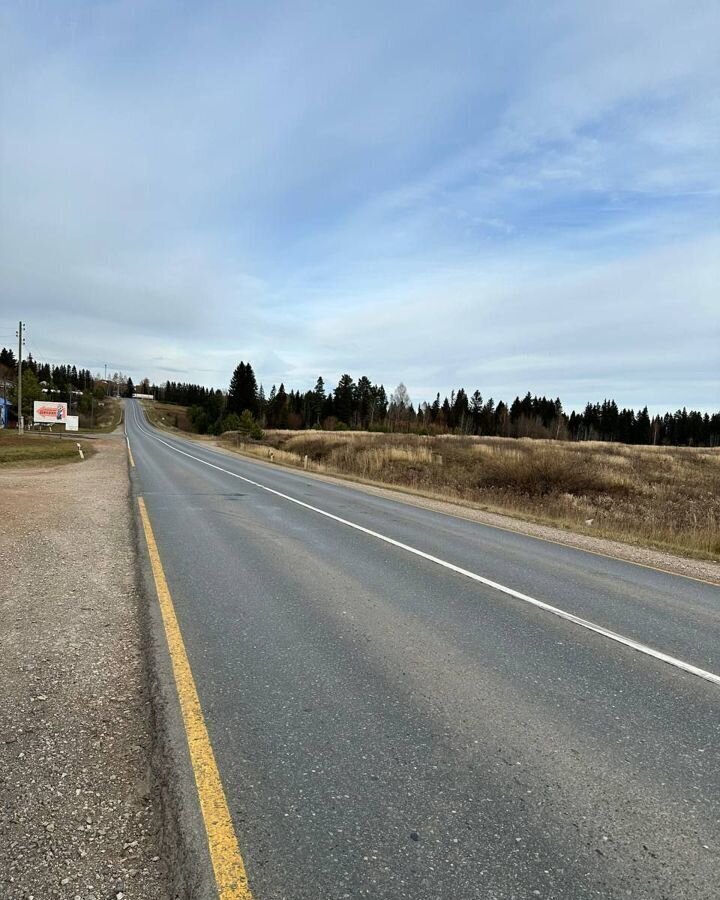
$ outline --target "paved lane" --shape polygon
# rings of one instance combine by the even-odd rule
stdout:
[[[720,688],[647,657],[184,456],[174,447],[615,630],[714,672],[719,669],[720,589],[478,525],[226,455],[163,433],[155,439],[133,403],[126,416],[135,462],[135,486],[147,504],[256,898],[715,897],[719,869],[718,716]]]

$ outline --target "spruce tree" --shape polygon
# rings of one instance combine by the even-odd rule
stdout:
[[[334,394],[335,404],[335,415],[341,421],[349,425],[353,411],[354,401],[354,380],[347,374],[343,374],[340,379]]]
[[[324,405],[326,401],[326,394],[323,377],[318,377],[312,396],[312,409],[311,414],[312,420],[311,424],[314,426],[319,424],[321,420]]]
[[[254,417],[257,412],[258,400],[257,396],[258,392],[256,379],[251,364],[240,361],[234,372],[229,387],[227,408],[229,412],[235,412],[240,416],[245,409],[249,410]]]

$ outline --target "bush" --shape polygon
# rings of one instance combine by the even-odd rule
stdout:
[[[218,433],[222,434],[224,432],[241,430],[241,418],[235,413],[230,413],[223,418],[219,425]]]
[[[256,440],[261,440],[263,437],[263,432],[258,423],[257,423],[249,410],[244,410],[238,420],[238,424],[237,428],[231,430],[237,430],[242,434]]]
[[[197,433],[204,434],[209,432],[210,425],[209,418],[205,410],[198,406],[191,406],[188,411],[188,417],[193,427]]]

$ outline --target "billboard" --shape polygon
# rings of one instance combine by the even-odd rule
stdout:
[[[67,415],[65,421],[66,431],[78,431],[79,425],[79,417],[75,416]]]
[[[44,423],[48,424],[57,423],[65,423],[67,418],[67,403],[63,403],[50,401],[34,401],[33,410],[33,418],[35,423]]]

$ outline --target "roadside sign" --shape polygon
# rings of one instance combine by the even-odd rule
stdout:
[[[33,414],[35,423],[65,423],[67,419],[67,403],[44,401],[34,401]]]
[[[78,431],[79,425],[79,416],[73,416],[67,415],[65,421],[66,431]]]

